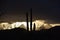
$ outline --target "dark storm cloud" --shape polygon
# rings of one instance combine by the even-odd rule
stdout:
[[[27,10],[29,13],[29,9],[32,8],[33,10],[33,19],[39,19],[51,20],[60,22],[59,19],[60,21],[60,5],[59,0],[6,0],[4,3],[4,0],[3,1],[2,3],[4,4],[2,4],[6,11],[7,8],[7,13],[10,14],[8,13],[12,14],[16,13],[14,14],[19,14],[20,16],[23,15],[24,16]],[[5,5],[7,6],[4,6]],[[37,17],[38,17],[39,18],[37,18]]]

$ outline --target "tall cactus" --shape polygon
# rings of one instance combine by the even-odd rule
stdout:
[[[34,31],[35,31],[36,26],[34,22],[33,32]]]
[[[29,31],[28,19],[28,13],[26,13],[26,17],[27,27],[27,31]]]
[[[30,10],[30,29],[32,32],[32,7]]]

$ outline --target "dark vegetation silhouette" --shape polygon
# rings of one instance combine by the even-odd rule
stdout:
[[[27,31],[29,31],[29,28],[28,25],[29,27],[28,22],[28,13],[26,13],[26,17],[27,27]]]
[[[34,22],[33,32],[34,31],[35,31],[36,26]]]
[[[30,10],[30,29],[32,32],[32,7]]]
[[[33,40],[31,39],[36,40],[56,40],[60,39],[60,26],[56,26],[56,27],[50,29],[44,30],[46,29],[39,30],[41,31],[28,31],[24,29],[21,28],[17,28],[9,30],[1,30],[0,33],[0,38],[2,38],[3,40],[3,38],[7,39],[11,39],[20,40],[18,39],[23,40],[21,39],[28,40],[30,39]]]

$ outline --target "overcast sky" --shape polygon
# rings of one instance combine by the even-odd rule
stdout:
[[[19,18],[21,20],[26,20],[24,19],[25,15],[25,14],[28,10],[28,14],[31,7],[32,9],[33,17],[34,21],[36,19],[44,19],[49,21],[50,20],[51,21],[60,22],[60,5],[59,0],[0,0],[1,8],[0,6],[1,11],[2,9],[3,11],[5,14],[4,13],[5,17],[4,15],[3,20],[7,15],[7,17],[6,21],[9,17],[10,18],[13,20],[14,17],[15,17],[14,21],[17,17],[19,21]],[[5,10],[5,11],[4,12],[4,10]],[[12,16],[11,17],[11,15],[12,15]],[[16,16],[14,16],[14,15],[15,15]]]

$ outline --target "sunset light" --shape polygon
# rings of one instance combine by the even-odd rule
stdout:
[[[15,22],[11,24],[7,23],[9,22],[3,22],[5,23],[0,23],[0,29],[3,30],[9,29],[18,28],[18,27],[26,29],[27,31],[27,26],[26,22]],[[32,29],[33,31],[34,22],[36,25],[36,30],[37,30],[41,29],[39,28],[43,26],[44,28],[42,29],[48,29],[58,25],[60,25],[60,24],[46,24],[44,20],[35,20],[37,21],[33,21],[32,24]],[[30,29],[30,22],[28,22],[29,26],[29,31]],[[21,26],[22,26],[23,27],[21,27]]]

